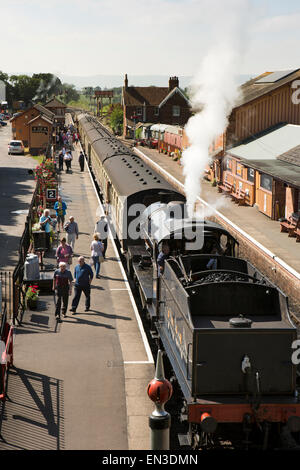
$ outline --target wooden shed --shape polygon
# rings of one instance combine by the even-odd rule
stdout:
[[[48,145],[52,140],[52,135],[53,121],[48,118],[47,116],[43,115],[39,115],[28,122],[29,134],[29,150],[32,155],[38,155],[41,151],[45,151]]]

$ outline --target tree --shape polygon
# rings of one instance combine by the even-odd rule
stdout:
[[[115,104],[117,105],[113,105],[113,109],[110,116],[110,123],[111,127],[114,131],[115,132],[121,134],[123,129],[123,109],[121,105],[119,104]]]
[[[56,95],[60,95],[62,92],[62,84],[60,79],[54,75],[50,73],[40,73],[38,74],[33,74],[32,79],[35,79],[39,80],[39,86],[37,92],[37,96],[36,98],[44,103],[48,101],[51,98]]]
[[[75,85],[71,84],[63,83],[62,88],[62,93],[64,97],[64,101],[67,103],[71,101],[77,101],[80,99],[80,95],[78,91],[76,90]]]
[[[13,88],[12,93],[14,101],[19,100],[23,100],[27,106],[36,96],[38,88],[39,88],[40,80],[26,75],[11,75],[10,78],[10,82]]]

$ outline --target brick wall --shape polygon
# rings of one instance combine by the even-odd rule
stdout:
[[[157,115],[155,114],[155,110],[158,106],[146,105],[146,111],[145,122],[158,123],[168,124],[173,125],[185,125],[191,115],[191,111],[183,97],[178,93],[174,93],[170,99],[159,109],[159,114]],[[127,119],[131,120],[131,116],[137,115],[137,122],[138,121],[143,122],[143,111],[144,107],[142,105],[138,106],[126,105],[125,115]],[[173,116],[173,106],[180,106],[180,116]],[[137,114],[138,108],[142,109],[141,110],[141,114]]]

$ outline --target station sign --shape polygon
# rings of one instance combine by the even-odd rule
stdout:
[[[40,126],[33,126],[32,128],[32,132],[37,133],[48,133],[48,127]]]
[[[57,199],[57,190],[55,189],[47,189],[46,192],[46,199],[49,200]]]
[[[95,91],[95,97],[100,97],[113,98],[114,94],[113,90],[104,90],[102,91]]]

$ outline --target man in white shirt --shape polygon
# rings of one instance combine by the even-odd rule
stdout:
[[[100,220],[96,222],[94,232],[99,234],[99,237],[104,246],[103,255],[104,259],[107,248],[108,228],[108,226],[107,221],[105,215],[101,215],[103,216],[100,216]]]

